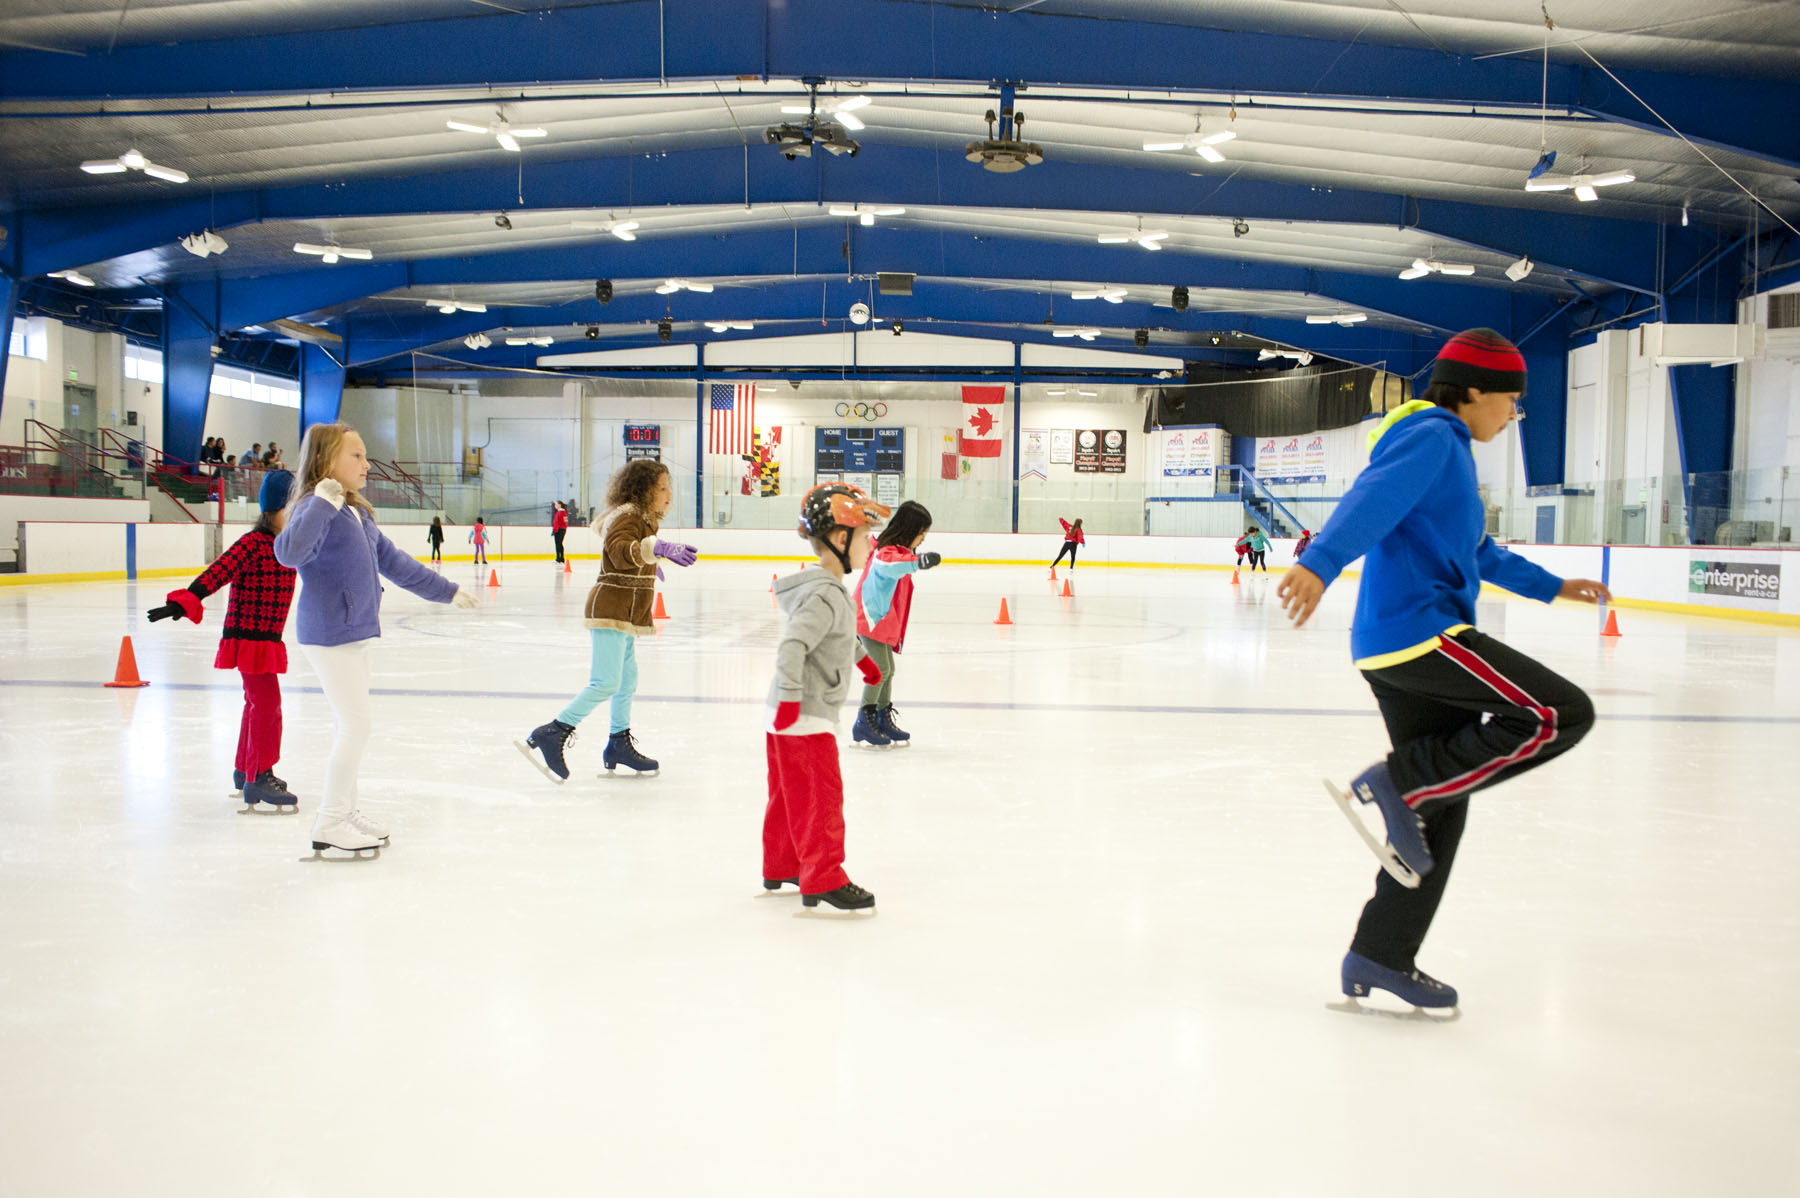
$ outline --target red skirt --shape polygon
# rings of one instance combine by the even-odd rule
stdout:
[[[288,662],[285,642],[227,638],[221,640],[214,664],[216,668],[237,670],[254,674],[269,673],[278,674],[287,672]]]

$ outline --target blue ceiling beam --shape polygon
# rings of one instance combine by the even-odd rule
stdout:
[[[1544,67],[1534,55],[1479,58],[1377,44],[1027,12],[1005,15],[986,7],[865,0],[642,0],[528,14],[480,13],[459,19],[92,51],[79,56],[22,49],[0,52],[0,99],[112,99],[372,91],[461,87],[504,88],[597,81],[630,82],[812,76],[880,82],[1018,80],[1026,84],[1145,89],[1170,94],[1177,103],[1186,81],[1203,82],[1206,92],[1535,108],[1543,88],[1553,105],[1628,123],[1645,122],[1645,108],[1602,72],[1587,64]],[[1800,85],[1793,81],[1635,70],[1616,74],[1690,137],[1800,167],[1800,135],[1793,122],[1744,120],[1744,112],[1800,111]]]
[[[1050,161],[1010,177],[981,170],[955,153],[917,147],[873,146],[854,159],[788,163],[768,147],[732,147],[556,162],[534,147],[525,164],[527,203],[518,202],[518,162],[454,172],[360,179],[219,195],[216,214],[206,199],[23,212],[18,223],[26,275],[86,265],[173,241],[201,228],[225,229],[255,220],[304,220],[491,211],[627,209],[652,213],[658,206],[867,203],[1204,217],[1250,221],[1286,221],[1415,229],[1428,237],[1515,255],[1528,253],[1545,269],[1603,285],[1652,290],[1658,227],[1655,223],[1585,215],[1563,196],[1541,198],[1523,209],[1128,166]]]

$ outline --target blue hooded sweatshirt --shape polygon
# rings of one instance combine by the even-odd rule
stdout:
[[[1354,559],[1365,558],[1351,636],[1352,657],[1367,669],[1377,664],[1366,661],[1428,645],[1445,631],[1474,624],[1476,599],[1483,581],[1549,604],[1558,595],[1562,579],[1499,546],[1487,536],[1468,426],[1453,412],[1416,400],[1390,413],[1371,434],[1371,460],[1307,550],[1304,565],[1329,586]]]

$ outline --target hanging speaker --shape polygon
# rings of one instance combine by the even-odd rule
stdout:
[[[596,281],[595,290],[596,299],[603,305],[609,303],[614,295],[614,286],[612,281],[607,278]]]
[[[911,273],[889,272],[879,272],[877,278],[879,294],[909,296],[913,294],[915,275]]]

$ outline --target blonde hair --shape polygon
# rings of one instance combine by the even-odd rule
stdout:
[[[290,516],[297,505],[306,497],[311,495],[318,483],[329,475],[347,436],[356,431],[342,422],[313,424],[305,432],[299,452],[300,459],[287,510]],[[372,519],[374,515],[372,507],[359,491],[346,489],[346,503],[364,512]]]

